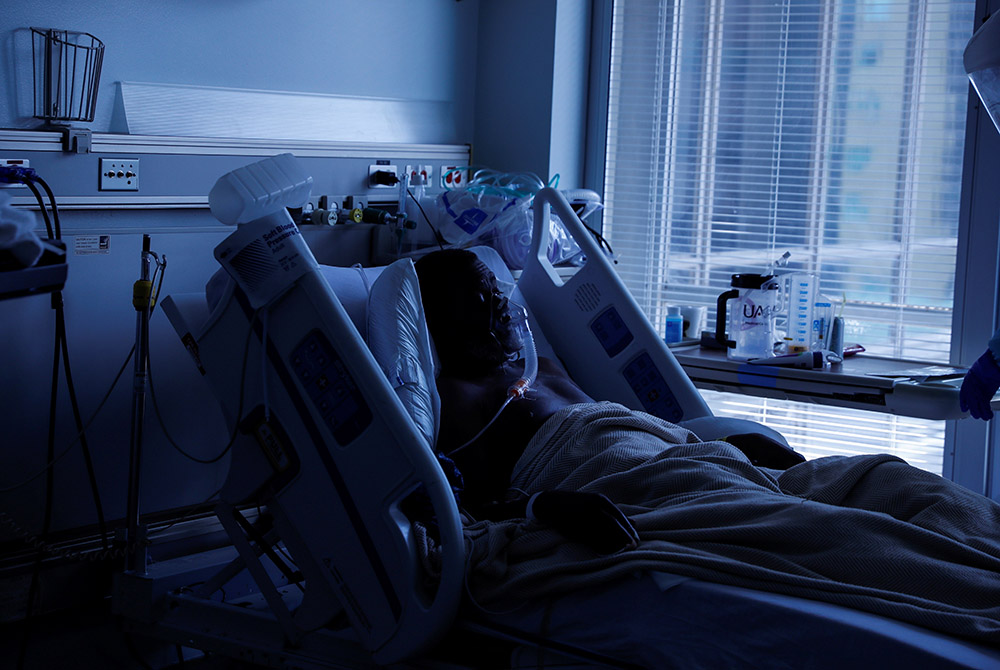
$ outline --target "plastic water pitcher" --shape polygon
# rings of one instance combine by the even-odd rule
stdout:
[[[773,356],[776,339],[775,317],[782,307],[780,285],[773,275],[745,274],[733,274],[731,282],[731,289],[720,295],[717,302],[716,340],[727,347],[727,357],[736,360],[746,360]]]

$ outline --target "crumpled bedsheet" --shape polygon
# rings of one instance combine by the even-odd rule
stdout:
[[[569,406],[547,421],[526,448],[514,471],[512,486],[527,493],[554,489],[592,491],[606,495],[627,514],[641,537],[638,548],[603,556],[532,521],[477,522],[466,527],[469,596],[486,610],[500,610],[530,599],[553,596],[618,579],[642,570],[661,570],[711,581],[836,603],[1000,647],[1000,505],[889,455],[819,458],[782,471],[755,468],[739,450],[725,442],[701,442],[691,431],[611,402]]]

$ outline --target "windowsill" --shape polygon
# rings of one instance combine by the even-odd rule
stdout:
[[[727,359],[725,351],[705,349],[697,346],[670,349],[698,388],[762,397],[860,409],[933,420],[959,419],[968,416],[959,409],[959,389],[963,377],[961,373],[934,375],[941,367],[922,362],[885,358],[861,354],[822,370],[812,370],[751,364]],[[994,408],[1000,408],[1000,400],[994,399]]]

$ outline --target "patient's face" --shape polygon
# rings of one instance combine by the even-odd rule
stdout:
[[[418,262],[417,267],[421,280],[421,290],[429,328],[436,344],[443,369],[446,373],[463,377],[480,376],[495,370],[519,351],[522,343],[516,329],[512,327],[511,318],[507,301],[498,287],[495,276],[473,253],[460,250],[449,250],[430,254]]]

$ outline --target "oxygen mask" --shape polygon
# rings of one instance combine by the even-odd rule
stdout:
[[[507,396],[497,412],[483,428],[471,439],[451,451],[448,455],[452,456],[477,441],[497,419],[503,411],[513,400],[524,398],[527,392],[532,386],[537,378],[538,366],[538,360],[536,348],[529,324],[526,308],[516,303],[506,302],[500,318],[506,335],[503,339],[512,342],[516,339],[520,341],[519,353],[524,360],[524,369],[521,376],[511,384],[507,391]]]

